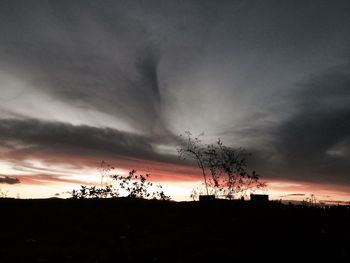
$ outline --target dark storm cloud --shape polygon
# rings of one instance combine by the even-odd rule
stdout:
[[[14,177],[4,176],[0,175],[0,184],[17,184],[21,183],[19,179]]]
[[[105,156],[116,157],[130,157],[158,161],[176,161],[176,158],[170,157],[166,155],[157,153],[154,147],[158,144],[165,143],[172,143],[168,138],[166,142],[161,138],[156,139],[140,135],[123,132],[109,128],[97,128],[84,125],[76,126],[70,124],[54,122],[47,122],[34,119],[2,119],[0,122],[0,141],[1,145],[10,144],[10,153],[26,153],[30,156],[39,153],[43,155],[48,154],[56,155],[65,154],[69,154],[76,157],[83,156],[95,156],[98,158]],[[7,159],[11,154],[8,152],[2,154],[2,158]]]
[[[283,159],[284,170],[284,174],[295,179],[320,181],[333,183],[338,182],[350,183],[350,178],[349,174],[350,170],[350,64],[349,63],[335,67],[323,72],[316,74],[303,83],[299,92],[294,96],[296,113],[280,125],[275,134],[277,141],[276,146]]]

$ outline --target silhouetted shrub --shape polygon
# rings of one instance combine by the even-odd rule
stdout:
[[[96,198],[94,199],[103,198],[114,198],[119,196],[119,191],[112,186],[113,185],[108,185],[104,187],[100,188],[98,188],[95,186],[90,187],[84,186],[82,185],[80,189],[78,190],[73,190],[71,193],[73,199],[77,199]]]
[[[128,198],[133,198],[150,199],[167,200],[171,200],[170,196],[165,195],[161,185],[155,185],[147,179],[151,176],[148,174],[143,175],[139,174],[136,174],[136,170],[132,170],[126,175],[109,175],[109,172],[115,168],[113,167],[103,161],[100,168],[101,178],[101,187],[99,188],[95,186],[90,187],[86,186],[81,186],[80,190],[74,190],[70,193],[73,199],[100,198],[114,198],[120,196],[120,192],[124,192]],[[103,186],[103,179],[107,176],[112,179],[116,186],[110,185]]]
[[[202,195],[204,192],[203,188],[205,187],[205,193],[218,196],[222,196],[229,199],[232,199],[236,196],[245,196],[248,191],[251,192],[266,187],[265,183],[259,180],[259,175],[254,171],[248,173],[247,164],[247,158],[250,154],[243,149],[236,149],[224,145],[219,138],[215,144],[203,144],[198,137],[193,137],[190,132],[186,132],[184,142],[182,147],[178,149],[179,154],[181,158],[185,159],[189,158],[195,160],[196,164],[200,168],[204,178],[204,186],[200,186],[194,189],[191,196],[194,200],[198,195]]]
[[[120,188],[127,192],[127,197],[136,198],[148,198],[164,200],[170,200],[170,197],[164,194],[163,190],[161,185],[155,185],[147,180],[150,176],[149,174],[141,175],[136,174],[136,170],[131,170],[128,175],[111,175],[112,179],[116,181]]]

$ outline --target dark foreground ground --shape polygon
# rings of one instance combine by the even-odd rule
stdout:
[[[322,262],[349,262],[350,254],[350,209],[343,207],[335,207],[327,209],[286,206],[274,203],[263,205],[256,205],[246,202],[217,201],[208,203],[196,202],[167,202],[123,199],[105,200],[14,200],[0,199],[0,262],[153,262]]]

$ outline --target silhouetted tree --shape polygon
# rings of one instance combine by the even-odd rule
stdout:
[[[191,132],[185,132],[186,138],[183,147],[178,150],[180,155],[183,159],[190,158],[194,159],[201,170],[204,178],[205,194],[214,194],[217,196],[224,196],[229,199],[233,199],[236,194],[243,196],[249,191],[253,191],[265,187],[265,183],[260,182],[258,174],[253,170],[250,174],[247,169],[247,158],[250,154],[246,153],[244,149],[237,149],[223,145],[225,144],[219,138],[215,144],[204,144],[196,137],[193,138]],[[202,194],[201,187],[197,187],[191,195],[192,198],[198,194]],[[208,179],[208,173],[210,176]]]
[[[98,169],[100,173],[100,186],[102,189],[103,185],[103,181],[106,177],[110,177],[109,176],[110,171],[115,169],[114,167],[107,163],[103,160],[100,165],[99,169]]]
[[[227,192],[225,194],[228,199],[232,199],[237,194],[244,196],[248,191],[252,191],[263,188],[267,185],[259,180],[259,175],[254,170],[250,173],[248,172],[247,165],[247,157],[251,155],[241,148],[237,149],[230,147],[224,145],[222,141],[219,138],[216,144],[207,145],[208,166],[211,172],[215,187],[223,188],[223,190]]]
[[[193,159],[195,160],[197,165],[201,170],[204,180],[207,195],[209,194],[206,170],[206,157],[205,150],[199,137],[203,135],[204,134],[202,134],[197,137],[193,137],[191,133],[187,131],[186,130],[185,135],[180,135],[181,137],[185,137],[184,141],[185,141],[184,145],[178,149],[178,151],[180,158],[184,159],[184,160],[188,158]]]

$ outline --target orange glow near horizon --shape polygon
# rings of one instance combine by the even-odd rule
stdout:
[[[49,162],[37,160],[27,160],[12,164],[9,162],[3,162],[0,168],[1,169],[0,176],[9,176],[18,178],[21,182],[20,184],[4,184],[0,185],[1,191],[9,197],[32,198],[47,198],[55,196],[63,198],[69,197],[68,192],[78,188],[82,185],[94,185],[99,186],[102,181],[98,169],[100,163],[91,159],[81,160],[73,164],[66,164],[63,159],[56,159],[55,161]],[[162,184],[165,193],[171,196],[174,201],[187,201],[191,200],[190,195],[192,190],[202,183],[202,178],[197,168],[191,166],[161,163],[154,162],[135,159],[125,159],[117,164],[113,173],[124,174],[129,172],[131,167],[142,174],[149,173],[151,181]],[[304,200],[313,194],[317,200],[322,202],[331,201],[350,202],[350,187],[335,185],[328,185],[316,183],[291,181],[287,180],[274,180],[261,178],[267,183],[267,189],[259,192],[269,194],[270,200]],[[105,183],[109,182],[105,178]]]

